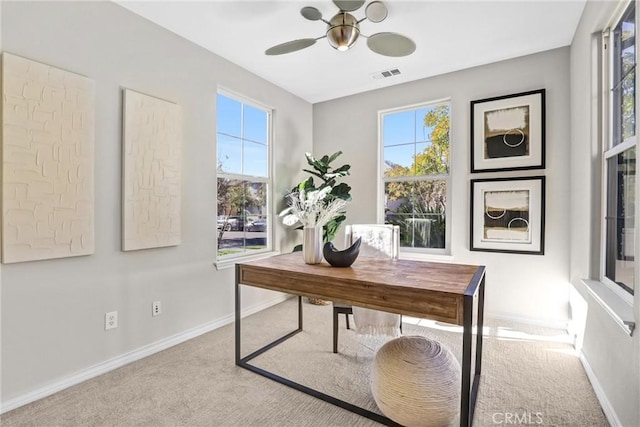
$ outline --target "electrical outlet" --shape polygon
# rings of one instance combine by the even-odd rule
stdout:
[[[152,316],[157,316],[161,314],[161,303],[160,301],[156,301],[152,303]]]
[[[118,312],[116,311],[112,311],[114,312],[109,312],[105,314],[105,330],[108,330],[113,329],[118,327]]]

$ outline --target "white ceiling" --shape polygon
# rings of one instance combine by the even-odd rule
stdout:
[[[298,12],[303,6],[315,6],[327,20],[338,11],[331,0],[319,1],[290,0],[286,1],[139,1],[117,0],[120,5],[233,62],[311,103],[315,103],[396,84],[569,45],[572,39],[586,0],[505,0],[499,1],[465,0],[432,1],[428,0],[385,0],[390,14],[382,23],[361,22],[361,32],[366,35],[387,31],[404,34],[416,41],[417,49],[412,55],[401,58],[391,58],[372,53],[362,38],[348,52],[339,52],[330,47],[324,38],[307,49],[279,56],[265,56],[264,51],[271,46],[296,39],[324,36],[326,25],[320,21],[307,21]],[[371,74],[391,68],[399,68],[403,74],[385,79],[374,79]],[[364,17],[364,7],[353,13],[358,19]]]

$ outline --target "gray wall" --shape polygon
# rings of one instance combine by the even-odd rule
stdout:
[[[353,203],[348,213],[348,223],[376,222],[376,199],[378,148],[378,111],[443,98],[451,98],[451,147],[452,195],[448,205],[451,212],[451,251],[454,262],[487,265],[486,309],[491,314],[559,324],[567,321],[569,270],[569,160],[569,48],[564,48],[364,93],[314,105],[314,152],[318,155],[342,149],[345,153],[342,159],[353,165],[349,182],[353,188]],[[473,100],[531,90],[546,88],[547,126],[547,169],[510,175],[536,175],[543,174],[547,176],[546,248],[544,256],[469,252],[469,182],[471,178],[469,162],[469,102]],[[499,174],[482,173],[472,175],[478,178],[494,177]]]
[[[1,272],[2,356],[2,398],[4,403],[99,363],[203,324],[230,321],[233,310],[233,269],[216,271],[214,267],[216,222],[215,179],[215,96],[218,84],[275,108],[275,130],[276,202],[301,176],[305,151],[312,151],[312,108],[310,104],[110,2],[2,2],[2,50],[88,76],[96,81],[95,195],[96,251],[92,256],[4,265]],[[128,88],[176,102],[182,106],[184,136],[183,155],[182,244],[175,247],[123,253],[121,249],[121,88]],[[278,228],[275,241],[285,252],[290,250],[297,235]],[[258,306],[273,299],[273,294],[255,291],[244,299],[248,306]],[[119,312],[119,328],[104,332],[104,313],[114,310]],[[163,312],[160,317],[151,318],[151,302],[161,300]]]
[[[640,426],[640,334],[637,329],[633,337],[624,332],[586,290],[580,279],[587,278],[599,279],[601,171],[601,144],[597,127],[600,114],[598,100],[601,95],[598,91],[598,35],[608,22],[617,6],[617,2],[589,1],[586,6],[571,47],[571,218],[571,280],[587,307],[585,323],[577,329],[584,329],[582,354],[594,374],[601,390],[621,424],[625,426]],[[636,323],[640,318],[640,292],[636,291],[634,305]],[[639,274],[636,270],[636,283]]]

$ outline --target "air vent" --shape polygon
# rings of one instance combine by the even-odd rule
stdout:
[[[401,71],[397,68],[394,68],[386,70],[377,72],[372,74],[373,79],[380,79],[392,77],[401,74]]]

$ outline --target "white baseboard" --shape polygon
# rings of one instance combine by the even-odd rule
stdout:
[[[18,397],[9,400],[0,404],[0,414],[4,413],[53,394],[75,385],[156,353],[216,329],[234,322],[234,313],[168,337],[137,349],[97,364],[77,372],[60,380]],[[248,316],[284,301],[291,296],[282,294],[268,301],[245,308],[242,312],[242,317]]]
[[[588,362],[583,352],[581,350],[579,357],[598,400],[601,406],[605,416],[610,425],[615,427],[618,426],[622,426],[622,424],[618,418],[616,413],[608,399],[603,389]]]
[[[549,327],[547,328],[567,330],[568,326],[568,320],[562,320],[544,319],[532,317],[522,316],[496,312],[489,312],[485,311],[485,318],[517,322],[534,326]]]

